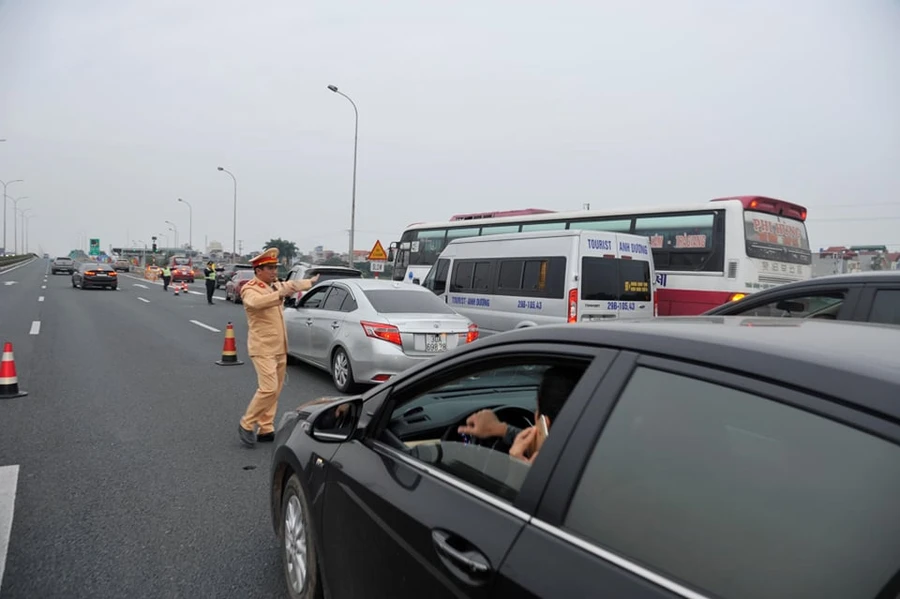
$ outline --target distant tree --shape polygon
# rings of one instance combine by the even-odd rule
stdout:
[[[320,263],[323,265],[328,266],[347,266],[347,262],[343,260],[336,256],[324,260]]]
[[[281,238],[270,239],[264,246],[263,249],[275,247],[279,250],[279,257],[289,262],[298,254],[298,249],[296,243],[291,241],[281,239]]]

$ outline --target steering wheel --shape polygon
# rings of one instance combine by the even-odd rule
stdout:
[[[499,406],[492,409],[500,421],[520,428],[524,428],[532,426],[533,412],[526,409],[515,406]],[[448,441],[452,441],[484,446],[488,447],[495,450],[499,442],[502,446],[506,446],[499,437],[494,437],[486,439],[480,439],[476,437],[458,433],[459,426],[464,425],[470,414],[464,420],[453,425],[447,428],[441,438],[441,442]]]

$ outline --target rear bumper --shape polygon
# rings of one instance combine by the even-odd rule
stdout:
[[[355,381],[360,383],[377,384],[384,381],[384,376],[393,377],[420,363],[431,359],[439,354],[419,356],[411,356],[404,354],[398,347],[379,341],[371,344],[376,347],[362,359],[358,359],[354,355],[350,356]],[[388,347],[380,348],[376,345],[384,345]]]
[[[110,277],[106,278],[86,277],[81,281],[82,287],[93,287],[98,286],[103,287],[107,286],[116,287],[118,282],[117,278]]]

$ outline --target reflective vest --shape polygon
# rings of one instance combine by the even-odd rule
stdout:
[[[215,281],[216,279],[216,271],[214,267],[209,269],[209,273],[204,277],[208,280],[212,280]]]
[[[162,275],[165,277],[169,277],[171,276],[171,272],[169,268],[167,267],[166,267],[162,269]]]

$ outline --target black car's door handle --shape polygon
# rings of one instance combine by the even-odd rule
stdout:
[[[445,531],[439,530],[432,530],[432,536],[433,542],[438,553],[459,568],[466,574],[475,578],[482,578],[491,571],[491,567],[486,557],[473,548],[461,548],[471,545],[461,539]]]

